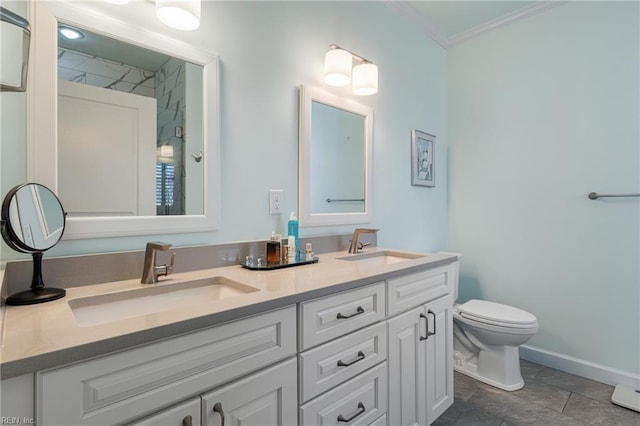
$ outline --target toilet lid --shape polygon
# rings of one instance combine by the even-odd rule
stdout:
[[[519,325],[533,325],[537,323],[536,317],[530,313],[514,307],[498,303],[479,300],[470,300],[463,304],[457,306],[458,311],[466,317],[480,321],[484,321],[493,323],[497,323]]]

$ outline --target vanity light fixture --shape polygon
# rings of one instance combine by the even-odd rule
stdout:
[[[174,155],[174,151],[173,146],[169,145],[161,145],[160,148],[160,156],[163,157],[173,157]]]
[[[67,27],[59,27],[59,32],[66,38],[70,40],[75,40],[84,38],[84,35],[79,31],[75,29]]]
[[[200,25],[201,5],[201,0],[155,0],[156,10],[156,15],[159,20],[165,24],[173,28],[185,31],[189,31],[197,29]]]
[[[157,147],[157,163],[161,163],[168,164],[174,163],[174,150],[173,146],[167,144],[163,145]]]
[[[346,49],[340,47],[334,44],[330,44],[330,50],[326,53],[324,67],[325,75],[324,79],[327,84],[338,87],[342,87],[352,83],[352,90],[355,95],[363,96],[372,95],[378,92],[378,67],[370,61]],[[358,62],[356,66],[352,68],[354,60]]]

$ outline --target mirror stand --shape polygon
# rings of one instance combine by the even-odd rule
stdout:
[[[5,300],[5,305],[26,305],[37,304],[55,300],[64,297],[67,292],[63,289],[45,287],[42,274],[42,262],[43,252],[55,246],[60,240],[64,232],[65,224],[65,213],[60,201],[54,193],[42,184],[28,183],[23,185],[19,185],[10,190],[5,197],[1,209],[0,234],[10,248],[22,253],[28,253],[32,255],[33,265],[32,283],[30,289],[10,295]]]
[[[27,305],[47,302],[65,297],[66,291],[63,289],[45,287],[42,275],[42,262],[43,252],[32,252],[33,268],[33,272],[32,283],[30,289],[16,293],[7,297],[5,301],[6,305]]]

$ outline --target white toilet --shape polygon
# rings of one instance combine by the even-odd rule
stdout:
[[[520,389],[524,386],[524,381],[521,375],[519,359],[519,347],[535,335],[538,329],[537,317],[523,310],[506,305],[482,300],[471,300],[461,304],[455,305],[453,310],[454,324],[454,370],[496,387],[509,391],[514,391]]]

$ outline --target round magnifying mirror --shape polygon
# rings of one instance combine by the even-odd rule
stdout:
[[[45,186],[33,182],[15,187],[7,193],[3,202],[1,212],[1,234],[6,243],[14,250],[25,253],[31,253],[33,258],[33,277],[30,289],[9,296],[4,302],[9,305],[25,305],[46,302],[64,297],[65,289],[45,288],[42,276],[42,258],[43,252],[55,246],[62,237],[65,226],[65,213],[59,200],[55,194]]]

